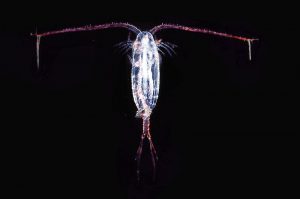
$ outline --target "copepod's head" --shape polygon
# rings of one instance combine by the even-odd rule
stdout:
[[[141,42],[143,43],[150,42],[154,42],[154,38],[152,34],[150,32],[146,31],[144,31],[140,32],[137,36],[137,39],[136,40]]]
[[[152,45],[156,45],[153,35],[149,32],[147,31],[143,31],[138,34],[136,39],[133,45],[133,48],[136,49],[142,47],[147,47],[145,46],[152,47],[154,46]]]

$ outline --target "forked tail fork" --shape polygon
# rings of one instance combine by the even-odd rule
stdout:
[[[156,168],[156,163],[158,159],[158,157],[152,140],[150,130],[150,117],[145,117],[147,118],[143,118],[143,131],[141,137],[140,143],[138,148],[136,156],[137,166],[137,177],[138,183],[140,180],[140,166],[141,158],[143,147],[144,140],[147,136],[147,138],[149,142],[151,157],[152,162],[153,166],[153,180],[155,180]]]

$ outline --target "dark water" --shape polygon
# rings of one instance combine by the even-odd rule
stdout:
[[[260,196],[280,195],[286,197],[294,190],[292,182],[295,160],[295,140],[297,108],[299,90],[296,84],[297,51],[292,48],[297,44],[299,31],[295,25],[292,7],[273,5],[264,6],[253,1],[247,5],[229,3],[197,6],[190,2],[165,4],[153,2],[154,11],[148,7],[143,9],[137,4],[127,2],[118,6],[123,11],[117,11],[117,5],[98,5],[85,2],[81,3],[71,2],[65,5],[51,1],[33,7],[28,5],[4,5],[6,12],[1,13],[0,49],[1,131],[3,146],[4,181],[10,194],[43,198],[48,196],[89,197],[134,198],[200,198]],[[148,146],[146,141],[141,167],[142,179],[138,186],[136,180],[134,159],[142,129],[142,121],[133,117],[136,111],[130,88],[130,64],[126,56],[122,56],[113,45],[128,38],[127,30],[109,30],[87,33],[69,34],[41,39],[41,67],[37,72],[35,56],[35,38],[29,36],[36,28],[39,32],[83,25],[107,23],[111,21],[129,22],[140,28],[147,30],[163,22],[210,28],[219,31],[260,38],[253,45],[253,60],[249,63],[246,43],[198,34],[175,31],[163,31],[156,36],[177,45],[176,56],[162,58],[160,96],[151,120],[153,138],[159,157],[156,180],[152,181],[152,168]],[[279,13],[289,10],[284,16]]]

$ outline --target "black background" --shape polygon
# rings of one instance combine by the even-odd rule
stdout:
[[[295,147],[291,137],[296,131],[298,91],[296,84],[297,47],[299,30],[296,24],[296,7],[258,2],[197,2],[133,2],[96,2],[48,2],[27,3],[4,6],[1,15],[0,49],[1,131],[5,157],[3,161],[8,168],[2,170],[8,177],[9,193],[42,198],[49,196],[73,197],[81,195],[87,199],[91,195],[100,198],[150,198],[193,197],[200,198],[261,196],[280,195],[287,197],[294,188],[292,183]],[[134,157],[142,128],[141,120],[134,118],[136,109],[130,91],[130,64],[126,55],[122,55],[114,45],[127,39],[128,31],[120,29],[68,34],[42,38],[40,55],[41,59],[40,70],[36,69],[35,38],[30,36],[30,32],[39,32],[91,24],[99,24],[108,22],[128,22],[143,30],[148,30],[161,23],[173,23],[197,27],[204,27],[219,31],[261,39],[253,44],[253,61],[249,61],[246,43],[194,33],[172,30],[159,32],[156,37],[178,45],[175,57],[162,56],[161,71],[161,87],[159,100],[151,120],[153,138],[158,150],[159,159],[156,182],[151,181],[151,164],[146,146],[142,163],[142,182],[137,186]]]

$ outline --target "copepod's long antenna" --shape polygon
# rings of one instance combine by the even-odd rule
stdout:
[[[212,30],[200,28],[196,28],[184,26],[171,24],[162,24],[152,28],[150,31],[150,33],[154,34],[159,31],[165,29],[175,29],[187,31],[191,32],[195,32],[207,34],[229,38],[238,40],[245,41],[248,43],[249,48],[249,60],[251,60],[251,42],[252,42],[259,39],[251,38],[249,38],[235,35],[219,32],[217,32]]]
[[[41,33],[37,33],[33,34],[31,32],[31,36],[36,36],[37,38],[36,49],[37,47],[37,64],[39,68],[39,51],[40,41],[41,37],[49,36],[59,34],[75,32],[92,31],[105,29],[112,28],[125,28],[137,34],[141,32],[138,28],[133,25],[126,23],[121,23],[110,23],[98,25],[89,25],[80,27],[61,29],[63,30],[58,30]]]
[[[155,180],[156,168],[156,163],[158,159],[158,157],[153,143],[150,131],[150,116],[148,117],[144,117],[143,120],[143,131],[141,137],[140,144],[137,151],[136,158],[135,158],[137,162],[137,177],[138,183],[140,180],[140,166],[141,156],[143,148],[144,138],[145,140],[146,136],[149,142],[150,146],[151,157],[153,166],[153,181]]]

